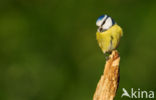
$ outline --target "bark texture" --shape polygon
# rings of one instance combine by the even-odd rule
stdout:
[[[119,84],[119,66],[120,58],[117,50],[114,50],[111,55],[110,55],[108,60],[106,62],[103,75],[102,74],[101,78],[98,83],[97,86],[96,90],[93,97],[93,100],[113,100],[116,94],[117,89]]]

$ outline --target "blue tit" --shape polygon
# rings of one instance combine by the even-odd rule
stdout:
[[[103,15],[101,16],[97,19],[96,24],[98,27],[96,34],[96,38],[100,47],[105,55],[105,53],[109,53],[111,52],[115,49],[116,49],[119,44],[119,42],[122,35],[123,37],[123,33],[122,29],[110,16],[106,15]]]

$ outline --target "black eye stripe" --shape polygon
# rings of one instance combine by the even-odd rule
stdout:
[[[105,24],[106,20],[104,20],[102,24],[101,25],[101,26]]]
[[[104,25],[106,21],[109,17],[108,15],[106,18],[101,25],[101,26]]]

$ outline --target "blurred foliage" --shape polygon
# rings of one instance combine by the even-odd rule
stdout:
[[[103,14],[107,14],[113,17],[119,25],[123,28],[124,36],[121,41],[118,49],[120,52],[121,59],[120,68],[120,83],[116,99],[121,100],[122,88],[128,89],[133,88],[145,90],[156,90],[156,61],[155,63],[156,55],[156,48],[155,44],[156,32],[155,25],[156,27],[156,12],[155,14],[156,6],[156,2],[152,0],[82,0],[1,0],[0,3],[0,55],[0,100],[91,100],[95,90],[98,81],[103,71],[103,67],[105,63],[105,59],[96,41],[95,35],[97,28],[95,25],[96,19]]]

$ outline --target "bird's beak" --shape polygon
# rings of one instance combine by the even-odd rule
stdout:
[[[98,32],[103,32],[107,30],[105,29],[104,29],[100,26],[98,29]]]

